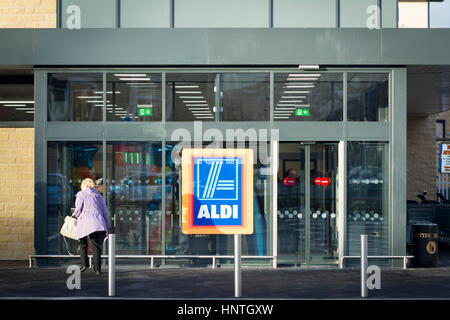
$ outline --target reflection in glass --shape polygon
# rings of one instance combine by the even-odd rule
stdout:
[[[34,121],[34,85],[32,84],[0,84],[0,121]]]
[[[360,234],[368,234],[368,245],[369,255],[388,255],[388,223],[389,219],[388,210],[388,181],[387,144],[379,142],[358,142],[354,141],[348,143],[347,188],[347,254],[351,255],[355,255],[359,254],[360,248]]]
[[[71,208],[75,208],[75,195],[80,189],[82,180],[86,178],[92,178],[96,183],[97,190],[103,195],[103,189],[102,180],[103,176],[102,153],[102,144],[95,142],[49,142],[47,146],[47,216],[48,238],[48,254],[65,254],[67,253],[63,240],[59,235],[59,231],[63,223],[66,216],[71,215]],[[68,241],[73,246],[68,249],[72,252],[76,252],[76,241]]]
[[[296,265],[305,264],[335,264],[337,260],[337,248],[338,248],[336,223],[337,219],[336,198],[337,144],[321,144],[306,146],[299,143],[286,143],[279,144],[279,147],[278,194],[277,202],[278,210],[278,260],[280,264]],[[306,162],[309,157],[309,164]]]
[[[337,160],[338,152],[336,144],[325,145],[324,143],[319,145],[314,145],[310,147],[310,209],[311,213],[310,224],[310,264],[320,264],[335,263],[339,254],[337,253],[338,245],[336,221],[337,221],[336,200],[336,190]]]
[[[175,74],[167,73],[166,78],[166,121],[214,121],[215,117],[215,91],[216,74],[203,73],[193,74],[186,73]]]
[[[278,193],[277,203],[278,235],[278,254],[279,264],[300,264],[306,262],[305,247],[305,221],[307,218],[305,212],[305,149],[298,143],[279,143],[279,161],[277,195]]]
[[[221,121],[269,121],[270,97],[269,73],[224,73],[220,77],[221,116]]]
[[[274,121],[342,121],[343,117],[343,76],[339,73],[305,73],[275,74],[274,105]]]
[[[347,91],[348,109],[348,121],[377,121],[384,122],[388,121],[389,89],[389,74],[385,73],[348,73],[348,87]]]
[[[162,114],[161,110],[162,100],[161,74],[135,73],[116,73],[107,75],[107,121],[161,121]],[[95,106],[101,107],[103,105],[99,104]]]
[[[232,235],[184,235],[181,231],[181,212],[180,187],[181,167],[174,164],[171,158],[172,151],[179,155],[181,149],[177,142],[168,142],[166,148],[166,157],[167,163],[166,170],[166,225],[166,254],[172,254],[183,255],[187,254],[198,255],[234,255],[234,242]],[[242,236],[242,255],[251,255],[262,256],[267,255],[268,250],[269,224],[271,224],[269,217],[269,204],[268,200],[269,194],[269,177],[265,169],[268,167],[258,161],[254,166],[254,234]],[[202,260],[193,258],[188,263],[192,265],[204,265],[211,262],[211,260]],[[219,264],[233,263],[231,259],[218,259]],[[266,145],[260,145],[259,148],[266,148]],[[168,261],[168,263],[180,263],[175,261],[173,262]]]
[[[398,1],[398,28],[428,28],[429,16],[429,10],[428,1]]]
[[[161,143],[134,143],[118,142],[116,143],[108,143],[107,150],[108,189],[108,203],[110,214],[114,215],[116,236],[116,249],[118,254],[161,254],[161,210],[162,160]]]
[[[74,73],[70,74],[62,73],[52,73],[48,75],[48,121],[102,121],[103,86],[102,74],[90,73]]]
[[[430,28],[450,28],[450,0],[442,0],[438,2],[429,2],[430,10],[430,14],[429,12],[430,18]]]

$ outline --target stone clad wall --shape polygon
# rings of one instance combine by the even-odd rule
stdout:
[[[57,7],[56,0],[0,0],[0,28],[56,28],[57,24]]]
[[[27,259],[28,255],[34,253],[34,128],[0,128],[0,259]],[[0,0],[0,28],[57,28],[57,0]]]
[[[415,196],[427,189],[427,199],[434,199],[436,196],[436,179],[437,167],[435,153],[436,155],[436,128],[434,115],[427,117],[408,117],[407,122],[407,200],[420,200]]]
[[[34,128],[0,128],[0,259],[27,259],[28,255],[34,253]]]

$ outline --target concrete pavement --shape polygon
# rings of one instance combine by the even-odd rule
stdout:
[[[181,299],[214,298],[234,298],[234,270],[230,267],[216,268],[163,268],[149,269],[148,267],[124,266],[118,265],[116,272],[116,298]],[[318,269],[284,268],[273,269],[261,268],[242,268],[242,298],[269,299],[358,299],[360,295],[359,269]],[[69,276],[65,267],[47,268],[30,268],[23,262],[0,262],[0,299],[8,297],[19,298],[47,298],[51,297],[66,298],[108,298],[108,283],[107,268],[104,268],[103,275],[97,276],[91,268],[81,274],[81,289],[68,290],[66,283]],[[410,269],[381,269],[381,290],[369,290],[369,298],[382,299],[450,299],[450,267]]]

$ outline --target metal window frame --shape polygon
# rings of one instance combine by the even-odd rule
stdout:
[[[438,123],[442,125],[442,137],[437,137],[436,135],[436,140],[439,141],[444,141],[449,140],[445,137],[447,136],[446,131],[446,120],[444,119],[437,119],[436,122],[437,125]]]

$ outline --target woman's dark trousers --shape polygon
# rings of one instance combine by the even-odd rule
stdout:
[[[102,244],[105,237],[105,231],[97,231],[99,232],[94,232],[89,235],[85,237],[80,239],[80,251],[81,267],[86,266],[84,267],[89,267],[88,253],[88,239],[89,237],[90,246],[92,251],[93,257],[93,263],[94,271],[97,272],[97,271],[101,272],[101,262]]]

